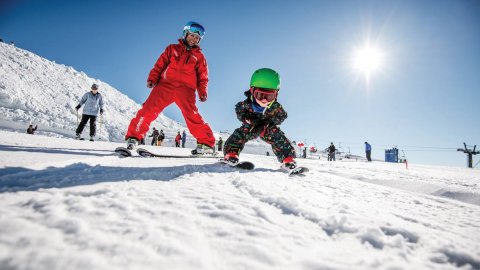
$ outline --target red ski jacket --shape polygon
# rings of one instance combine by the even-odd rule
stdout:
[[[201,50],[198,46],[193,47],[188,50],[182,39],[179,39],[179,44],[170,44],[160,56],[148,76],[148,81],[151,81],[156,84],[163,82],[170,84],[177,87],[185,86],[198,91],[199,96],[206,95],[208,94],[207,86],[208,82],[208,68],[206,60]]]

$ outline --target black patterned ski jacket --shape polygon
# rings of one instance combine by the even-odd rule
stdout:
[[[248,98],[236,104],[235,109],[236,114],[238,119],[244,124],[248,124],[247,120],[249,120],[251,125],[255,127],[261,127],[269,125],[280,125],[287,117],[287,112],[283,109],[282,105],[275,100],[270,106],[265,109],[263,113],[259,113],[254,111],[253,106],[253,102],[250,90],[248,90],[244,93]]]

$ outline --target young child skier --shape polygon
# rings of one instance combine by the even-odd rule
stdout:
[[[275,71],[268,68],[263,68],[255,71],[251,78],[250,85],[250,89],[245,92],[247,99],[236,104],[235,110],[238,119],[242,122],[242,126],[236,129],[226,141],[224,147],[224,161],[229,164],[233,165],[239,162],[238,157],[246,142],[259,137],[267,143],[272,145],[272,149],[277,158],[282,164],[282,169],[289,171],[297,167],[294,159],[296,155],[294,148],[285,135],[278,126],[287,118],[287,114],[280,103],[277,102],[278,93],[280,89],[280,75]]]
[[[188,22],[184,28],[182,38],[178,40],[179,44],[170,44],[160,56],[149,74],[147,81],[147,87],[153,89],[142,107],[131,121],[126,134],[127,146],[128,149],[133,149],[144,136],[149,129],[150,124],[166,107],[172,103],[176,103],[180,109],[190,132],[197,139],[197,148],[192,151],[192,154],[196,154],[213,153],[215,141],[212,130],[199,113],[196,106],[195,95],[195,91],[197,91],[200,102],[205,102],[207,98],[208,70],[206,59],[199,46],[200,42],[204,36],[205,32],[204,27],[195,22]]]

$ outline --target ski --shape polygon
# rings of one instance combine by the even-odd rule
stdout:
[[[124,157],[131,157],[132,155],[131,151],[128,149],[124,147],[117,147],[115,150],[115,154],[116,152],[119,156]]]
[[[222,164],[225,164],[230,166],[236,168],[247,170],[252,170],[256,167],[255,166],[252,162],[247,161],[243,161],[236,163],[232,163],[225,161],[223,158],[219,160]]]
[[[290,175],[288,176],[293,176],[297,175],[300,176],[304,176],[304,172],[305,173],[309,171],[309,169],[305,167],[297,167],[288,171],[285,171]]]
[[[163,154],[159,154],[153,153],[146,149],[140,148],[139,148],[136,150],[139,155],[143,157],[147,157],[166,158],[216,158],[218,157],[214,154],[216,153],[209,155],[211,154],[191,155],[177,155]]]

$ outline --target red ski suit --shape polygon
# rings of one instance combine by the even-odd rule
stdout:
[[[214,146],[215,140],[211,128],[203,119],[199,113],[196,104],[195,90],[198,91],[199,96],[206,96],[208,92],[207,88],[208,80],[208,68],[206,60],[199,47],[195,46],[188,50],[183,41],[179,38],[179,43],[169,45],[161,55],[150,72],[147,81],[152,81],[155,86],[142,107],[131,121],[125,138],[134,138],[141,140],[149,129],[151,122],[169,105],[174,102],[178,105],[186,122],[188,128],[191,134],[196,138],[198,143]]]

